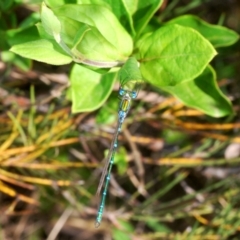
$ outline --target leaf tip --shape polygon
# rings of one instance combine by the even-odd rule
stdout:
[[[14,46],[12,46],[9,50],[10,52],[14,52]]]

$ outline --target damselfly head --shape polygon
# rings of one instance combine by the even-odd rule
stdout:
[[[120,86],[119,93],[120,96],[123,96],[127,94],[133,99],[135,99],[136,98],[141,87],[143,83],[143,81],[141,80],[133,80],[125,82],[125,84]]]

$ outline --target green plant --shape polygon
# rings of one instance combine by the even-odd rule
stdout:
[[[24,20],[17,26],[18,22],[17,15],[15,9],[22,6],[24,0],[4,0],[0,2],[0,13],[1,17],[0,26],[0,33],[1,35],[0,42],[1,60],[9,65],[14,65],[24,71],[28,71],[32,65],[32,61],[27,58],[19,56],[19,55],[9,51],[9,48],[14,45],[20,43],[18,42],[23,42],[36,39],[33,37],[38,33],[34,33],[36,30],[34,25],[38,22],[40,18],[39,13],[34,13]],[[38,1],[30,0],[28,4]]]
[[[47,0],[41,6],[41,22],[22,31],[32,31],[30,36],[16,38],[11,51],[24,57],[55,65],[69,64],[73,61],[80,64],[74,64],[70,74],[71,84],[68,94],[73,103],[72,108],[73,112],[91,111],[100,107],[106,100],[110,94],[119,69],[130,56],[135,57],[140,64],[140,70],[145,81],[157,87],[172,94],[187,105],[196,108],[213,117],[221,117],[232,113],[232,107],[230,102],[221,92],[216,83],[216,75],[209,63],[216,54],[216,47],[229,46],[238,40],[238,36],[235,32],[224,27],[209,24],[194,16],[187,15],[172,20],[166,23],[159,22],[154,16],[162,4],[163,0],[135,1],[82,0],[74,1],[78,4],[70,4],[70,0],[61,1]]]

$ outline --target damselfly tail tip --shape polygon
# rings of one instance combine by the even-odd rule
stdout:
[[[100,222],[96,221],[95,224],[95,228],[98,228],[100,226]]]

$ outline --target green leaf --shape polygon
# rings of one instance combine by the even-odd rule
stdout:
[[[118,19],[122,25],[126,28],[131,35],[135,35],[135,31],[134,29],[132,15],[131,17],[132,2],[134,2],[135,1],[121,0],[105,0],[104,2],[108,3],[112,10],[112,11]]]
[[[62,28],[61,24],[59,20],[54,14],[52,10],[46,7],[45,3],[43,1],[41,11],[41,18],[42,26],[47,35],[52,36],[53,36],[55,40],[59,45],[67,54],[71,56],[71,52],[69,48],[66,44],[62,39],[62,34],[61,32]]]
[[[95,4],[103,6],[108,8],[113,12],[120,22],[128,31],[134,35],[135,31],[134,32],[133,21],[131,15],[132,14],[132,10],[137,3],[133,2],[135,1],[121,0],[77,0],[77,4]],[[71,0],[66,0],[65,3],[71,3]]]
[[[119,71],[118,76],[120,82],[122,87],[126,90],[130,91],[131,92],[133,91],[137,93],[139,90],[141,86],[142,82],[142,76],[139,68],[139,64],[136,59],[135,57],[130,57],[121,68]]]
[[[61,25],[60,21],[58,19],[50,9],[46,7],[45,3],[43,1],[41,11],[41,19],[42,25],[44,29],[49,35],[54,37],[54,39],[58,42],[60,41]]]
[[[7,35],[6,31],[2,31],[0,28],[0,37],[1,35],[0,40],[0,49],[1,51],[6,50],[10,49],[9,48],[9,45],[7,41]]]
[[[123,0],[123,2],[126,8],[128,13],[132,16],[137,10],[138,6],[138,0]]]
[[[101,74],[86,68],[80,65],[75,64],[71,72],[70,79],[71,83],[71,87],[72,111],[74,113],[88,111],[92,111],[100,107],[106,100],[111,93],[115,78],[116,73],[111,73]]]
[[[91,27],[85,24],[84,24],[77,22],[82,25],[80,25],[77,32],[75,32],[75,35],[73,39],[73,44],[74,44],[71,48],[72,53],[77,57],[81,59],[96,60],[100,62],[104,62],[109,61],[109,62],[117,60],[122,59],[121,49],[118,49],[108,41],[107,40],[98,30],[98,29],[92,26]]]
[[[43,39],[33,41],[24,43],[13,46],[10,50],[11,51],[15,53],[20,55],[20,56],[43,62],[54,65],[61,65],[70,63],[72,60],[72,58],[66,55],[58,45],[54,42],[49,40]]]
[[[108,4],[104,1],[106,0],[45,0],[46,4],[50,7],[53,8],[61,6],[67,4],[75,4],[73,3],[78,4],[98,4],[106,6],[108,6]]]
[[[209,65],[200,76],[193,80],[189,81],[183,82],[175,86],[168,86],[161,88],[170,93],[187,105],[187,106],[195,108],[213,117],[222,117],[233,113],[232,107],[230,102],[224,95],[220,90],[216,82],[216,75],[213,69]]]
[[[157,11],[159,9],[163,2],[163,0],[147,0],[149,1],[143,0],[138,0],[140,1],[135,1],[136,6],[137,4],[137,9],[134,14],[133,17],[134,26],[138,37],[140,35],[145,27],[148,23],[152,17]]]
[[[52,8],[57,7],[58,7],[67,3],[66,0],[45,0],[46,5]]]
[[[0,10],[4,11],[2,12],[6,11],[13,5],[14,1],[15,0],[1,0],[0,3]]]
[[[42,25],[43,24],[39,22],[39,23],[36,24],[36,28],[37,27],[40,38],[45,39],[47,39],[55,42],[55,40],[53,36],[47,33]]]
[[[90,35],[91,39],[91,42],[87,41],[83,38],[81,44],[83,44],[82,49],[85,49],[85,54],[87,51],[90,58],[91,52],[93,60],[101,60],[105,57],[97,54],[87,45],[89,44],[97,44],[98,48],[101,46],[101,41],[103,41],[103,37],[111,45],[113,49],[106,48],[105,47],[106,56],[113,55],[116,59],[110,59],[113,60],[121,60],[125,61],[128,56],[132,53],[133,44],[132,40],[130,36],[122,26],[119,22],[115,15],[107,8],[103,6],[97,5],[89,5],[91,4],[83,5],[77,5],[70,4],[59,7],[53,11],[57,17],[67,17],[71,19],[88,25],[98,30],[100,34],[96,34],[93,29],[93,35]],[[118,54],[112,53],[112,49],[117,50]]]
[[[64,43],[70,48],[77,47],[74,45],[77,45],[82,39],[85,34],[85,32],[91,30],[90,26],[89,26],[85,24],[69,18],[67,17],[61,16],[58,18],[61,25],[61,37]]]
[[[21,27],[21,29],[30,27],[36,24],[40,19],[40,14],[37,12],[35,12],[33,13],[25,19],[23,20],[19,26],[20,29]]]
[[[210,41],[214,47],[223,47],[228,46],[233,44],[239,40],[239,35],[235,32],[234,31],[222,26],[210,24],[193,15],[185,15],[174,19],[168,22],[167,24],[178,24],[186,27],[190,27],[196,30],[201,33],[204,37]]]
[[[135,57],[130,57],[125,63],[119,71],[119,78],[122,85],[124,85],[126,82],[134,80],[142,80],[142,76],[140,71],[139,68],[139,64],[136,59]]]
[[[31,27],[23,29],[16,29],[7,31],[7,41],[9,44],[11,46],[19,44],[24,43],[30,42],[35,40],[39,40],[39,34],[37,29],[36,26],[31,26]]]
[[[86,33],[86,32],[91,30],[92,27],[91,27],[86,24],[82,24],[81,22],[81,24],[78,28],[78,30],[74,37],[72,47],[73,45],[73,49],[77,48],[80,43],[81,43],[82,39]]]
[[[169,86],[173,86],[184,81],[190,80],[198,76],[205,68],[216,52],[210,43],[195,30],[177,25],[167,25],[152,33],[147,33],[141,38],[137,44],[138,50],[137,58],[140,63],[141,61],[140,69],[144,78],[152,84],[158,87]]]
[[[120,65],[126,60],[127,56],[131,54],[132,50],[132,39],[118,21],[110,10],[100,5],[94,5],[90,4],[84,5],[76,5],[70,4],[57,8],[54,13],[43,4],[41,18],[43,23],[37,25],[41,37],[53,41],[52,36],[62,49],[66,53],[73,58],[74,61],[99,68],[109,68]],[[110,27],[115,30],[110,33],[106,29],[106,27]],[[123,44],[119,38],[125,39]],[[85,16],[87,12],[90,16]],[[103,25],[98,25],[100,21]]]

